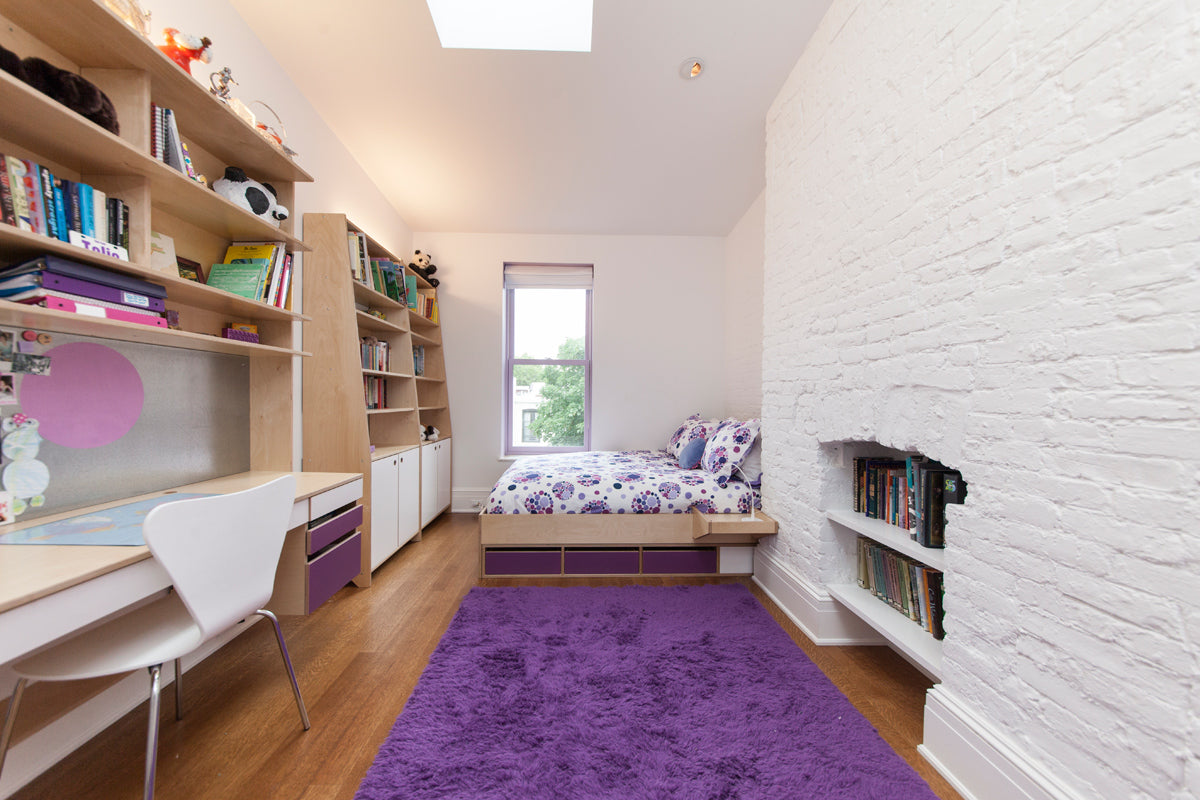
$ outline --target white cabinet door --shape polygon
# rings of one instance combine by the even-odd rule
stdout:
[[[420,481],[421,491],[421,527],[427,525],[438,512],[437,505],[438,494],[437,479],[438,455],[438,443],[427,443],[421,447]]]
[[[420,508],[421,483],[420,478],[420,453],[416,450],[410,450],[398,456],[399,460],[398,490],[399,542],[401,546],[407,542],[421,530]]]
[[[437,491],[436,508],[439,513],[451,504],[451,482],[452,450],[451,441],[449,439],[438,442],[437,481]]]
[[[371,467],[371,570],[375,569],[385,560],[397,550],[400,544],[399,533],[399,509],[398,456],[392,456],[373,461]]]

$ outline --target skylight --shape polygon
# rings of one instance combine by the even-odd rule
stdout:
[[[441,44],[445,48],[468,49],[518,50],[591,52],[592,0],[427,0]]]

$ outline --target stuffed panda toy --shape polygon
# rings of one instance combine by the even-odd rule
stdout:
[[[277,192],[271,184],[250,180],[242,168],[230,166],[226,168],[223,178],[214,181],[213,190],[236,205],[272,222],[276,225],[289,217],[289,209],[277,203]]]
[[[408,266],[415,272],[428,282],[431,286],[436,288],[439,284],[439,280],[430,276],[437,271],[437,267],[431,263],[431,257],[428,253],[424,253],[420,250],[416,250]]]

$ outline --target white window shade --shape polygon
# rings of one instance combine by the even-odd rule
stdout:
[[[554,265],[506,264],[504,268],[504,289],[523,288],[578,288],[591,289],[593,280],[593,267],[589,265]]]

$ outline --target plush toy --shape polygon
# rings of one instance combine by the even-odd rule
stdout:
[[[161,51],[190,75],[192,60],[208,64],[211,60],[211,40],[207,37],[199,37],[181,32],[177,29],[167,28],[163,30],[164,44],[157,46]]]
[[[22,60],[14,53],[0,46],[0,68],[103,128],[114,134],[119,134],[119,126],[115,109],[111,100],[96,86],[76,73],[61,69],[40,58],[32,57]]]
[[[440,432],[435,426],[427,426],[422,430],[421,437],[421,441],[428,442],[435,442],[439,440]]]
[[[417,249],[408,266],[435,288],[439,285],[439,280],[435,278],[430,277],[437,271],[437,267],[431,263],[431,256]]]
[[[242,168],[230,166],[225,169],[224,177],[213,182],[213,190],[232,202],[256,215],[272,222],[276,225],[289,217],[289,209],[277,203],[277,192],[271,184],[250,180]]]

